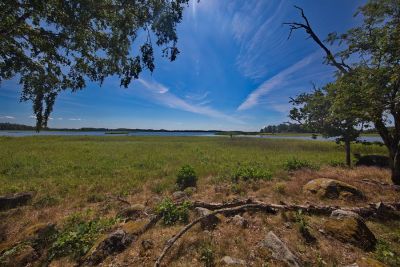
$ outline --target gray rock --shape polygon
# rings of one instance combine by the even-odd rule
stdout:
[[[338,210],[334,210],[331,214],[330,217],[338,219],[342,219],[348,217],[355,218],[355,219],[363,221],[363,218],[361,216],[354,212],[345,210],[337,209]]]
[[[297,267],[302,266],[300,261],[288,248],[283,241],[281,241],[271,230],[267,235],[265,239],[261,243],[262,246],[266,247],[272,251],[272,256],[277,260],[285,262],[288,266],[293,267]]]
[[[85,258],[84,262],[88,265],[95,266],[102,262],[106,257],[114,253],[123,251],[133,242],[133,238],[123,230],[119,229],[108,235],[104,237],[100,240],[96,242],[97,246],[95,245],[89,252]]]
[[[18,193],[13,195],[7,196],[0,196],[0,211],[2,210],[6,210],[15,208],[19,206],[27,205],[30,200],[32,199],[33,195],[32,193],[28,192],[24,192],[22,193]]]
[[[246,262],[244,260],[233,258],[229,256],[225,256],[221,259],[221,263],[226,265],[241,266],[246,266]]]
[[[249,223],[248,222],[246,219],[239,215],[235,215],[231,220],[233,224],[241,227],[242,228],[247,228]]]
[[[177,191],[173,193],[172,196],[174,200],[178,200],[182,199],[187,198],[187,194],[185,192],[181,191]]]
[[[215,228],[216,226],[220,221],[220,219],[214,215],[210,215],[202,220],[200,223],[202,229],[205,230],[211,230]],[[194,209],[196,210],[195,211],[199,217],[201,217],[209,215],[211,212],[211,211],[205,208],[198,207]]]

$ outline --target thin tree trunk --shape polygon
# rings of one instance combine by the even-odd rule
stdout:
[[[392,154],[394,155],[393,158],[391,154],[390,158],[390,163],[392,174],[391,179],[392,177],[392,182],[396,185],[400,185],[400,152],[397,147],[396,151],[391,153]]]
[[[349,140],[346,140],[345,143],[346,158],[346,162],[347,166],[351,167],[351,144]]]

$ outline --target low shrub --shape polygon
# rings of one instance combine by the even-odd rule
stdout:
[[[177,185],[180,190],[183,190],[188,187],[195,187],[197,183],[197,177],[195,172],[192,166],[188,165],[184,165],[179,171],[177,175],[177,182],[176,180]]]
[[[58,233],[56,238],[49,251],[49,260],[66,256],[71,256],[75,259],[78,259],[86,254],[90,249],[98,237],[116,223],[116,219],[98,218],[87,221],[79,214],[75,214],[69,218],[62,230]]]
[[[295,158],[290,158],[292,159],[288,159],[284,164],[284,169],[288,171],[293,171],[306,168],[315,170],[320,168],[318,166],[306,160],[302,160]]]
[[[235,183],[241,180],[245,181],[264,180],[271,180],[272,178],[272,173],[268,170],[263,169],[262,167],[257,164],[245,164],[247,165],[242,165],[235,169],[232,175],[232,179]]]
[[[208,243],[204,243],[200,248],[200,261],[202,261],[203,262],[205,267],[214,267],[215,265],[215,253],[212,244]]]
[[[163,224],[166,225],[173,225],[177,222],[187,223],[189,218],[189,211],[191,204],[190,202],[186,201],[178,205],[174,203],[171,199],[167,198],[157,205],[156,209],[156,213],[162,216]]]
[[[400,255],[394,252],[389,243],[383,240],[378,240],[375,251],[375,258],[380,261],[388,265],[389,266],[400,266]]]

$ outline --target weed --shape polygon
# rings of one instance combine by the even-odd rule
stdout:
[[[183,203],[178,205],[174,203],[171,199],[167,198],[157,205],[156,209],[157,215],[158,213],[161,217],[162,216],[164,226],[165,225],[173,225],[177,222],[187,223],[189,218],[189,211],[191,203],[187,201],[183,202]]]
[[[274,191],[280,194],[285,194],[286,192],[286,187],[285,183],[279,182],[275,184],[274,187]]]
[[[390,243],[387,242],[383,240],[378,240],[378,242],[376,246],[375,255],[376,259],[390,266],[400,266],[400,255],[396,254],[391,248]]]
[[[180,190],[183,190],[188,187],[195,187],[197,182],[197,176],[195,172],[193,167],[189,165],[184,165],[179,171],[177,175],[177,179],[176,183]]]
[[[287,160],[284,164],[284,169],[288,171],[293,171],[306,168],[316,170],[319,168],[318,166],[306,160],[301,160],[293,157],[293,158]]]
[[[259,164],[253,164],[248,164],[242,165],[235,169],[232,175],[232,179],[235,183],[241,180],[245,181],[249,181],[249,180],[253,181],[262,179],[263,180],[271,180],[272,178],[272,173],[268,170],[263,169]]]
[[[211,243],[204,243],[200,248],[200,261],[202,261],[203,262],[205,267],[211,267],[215,266],[215,254],[214,249]]]

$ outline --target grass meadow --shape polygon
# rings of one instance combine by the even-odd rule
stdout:
[[[71,199],[98,197],[105,192],[123,196],[129,194],[144,183],[151,181],[154,191],[161,192],[174,186],[176,174],[180,167],[187,164],[193,166],[201,183],[202,178],[211,176],[221,180],[230,178],[232,171],[240,165],[249,165],[269,171],[276,177],[281,176],[286,161],[294,158],[309,162],[315,166],[342,164],[344,157],[343,147],[332,142],[289,140],[277,140],[250,138],[204,137],[85,137],[77,136],[59,137],[35,136],[31,137],[0,137],[0,194],[24,191],[32,191],[36,193],[35,201],[54,202]],[[374,145],[366,146],[355,144],[352,152],[384,154],[386,148]]]

